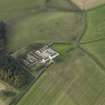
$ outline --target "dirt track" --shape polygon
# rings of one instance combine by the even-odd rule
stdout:
[[[100,5],[105,4],[105,0],[70,0],[73,2],[77,5],[82,9],[88,9],[93,8]]]

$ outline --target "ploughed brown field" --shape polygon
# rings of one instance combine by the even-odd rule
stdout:
[[[90,9],[100,5],[105,4],[105,0],[70,0],[72,1],[76,4],[82,9]]]

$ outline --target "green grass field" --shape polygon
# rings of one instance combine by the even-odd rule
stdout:
[[[105,76],[101,71],[99,67],[86,55],[78,49],[68,54],[68,55],[67,59],[66,57],[63,63],[52,65],[43,75],[32,87],[17,105],[58,105],[99,105],[102,103],[104,94],[105,92],[104,84],[105,80],[104,76]],[[98,103],[100,104],[95,104]]]
[[[71,50],[74,46],[72,44],[68,43],[54,43],[52,46],[52,48],[58,52],[62,55],[66,55],[64,54]]]
[[[105,58],[105,49],[104,30],[105,24],[104,19],[105,13],[104,15],[105,7],[104,5],[103,7],[97,8],[87,12],[87,18],[88,26],[86,32],[83,37],[80,44],[81,46],[74,50],[70,53],[66,54],[64,61],[58,64],[52,65],[32,87],[17,105],[66,105],[104,105],[105,103],[105,87],[105,62],[104,64]],[[57,46],[58,47],[54,46],[60,51],[62,51],[62,47],[65,49],[66,48],[62,46],[61,47]]]
[[[24,48],[36,42],[45,43],[50,42],[54,42],[58,43],[53,45],[53,48],[60,52],[60,57],[64,59],[59,63],[57,62],[49,67],[39,79],[33,85],[22,98],[17,105],[104,105],[105,103],[105,62],[104,64],[105,58],[105,29],[104,31],[105,25],[105,6],[100,7],[90,10],[92,11],[87,11],[87,28],[85,33],[80,42],[80,47],[78,42],[75,42],[81,35],[84,31],[85,27],[85,16],[83,11],[82,11],[68,0],[52,0],[48,1],[44,0],[5,0],[0,0],[0,20],[6,20],[8,25],[7,48],[11,51],[18,51],[19,49]],[[69,42],[71,44],[66,44]],[[59,43],[58,42],[63,42]]]
[[[17,23],[8,39],[9,42],[8,43],[9,48],[17,49],[21,47],[21,48],[25,46],[29,45],[36,42],[40,43],[49,42],[68,42],[73,40],[77,40],[75,39],[80,36],[83,31],[84,27],[84,20],[82,20],[83,16],[82,18],[81,13],[65,12],[58,11],[54,12],[53,12],[49,11],[51,12],[46,12],[36,15],[32,16],[29,18],[23,20],[19,23]],[[75,29],[76,27],[76,31]],[[71,20],[73,21],[70,21]]]
[[[7,29],[8,33],[7,38],[7,48],[11,50],[15,51],[21,48],[26,47],[31,44],[37,42],[51,42],[49,41],[56,42],[63,42],[76,40],[81,34],[84,30],[85,26],[85,18],[84,14],[76,5],[71,2],[67,0],[57,0],[59,1],[53,0],[49,0],[47,3],[47,0],[7,0],[9,1],[5,0],[4,1],[0,0],[0,18],[1,22],[3,20],[7,22]]]
[[[12,22],[12,19],[19,18],[21,16],[23,16],[27,14],[28,15],[29,14],[34,10],[35,12],[36,8],[36,7],[41,6],[43,6],[45,2],[45,0],[14,0],[16,1],[12,0],[0,0],[0,20],[8,20],[6,21],[11,20]]]
[[[12,20],[16,21],[20,19],[20,20],[24,18],[22,17],[26,17],[31,15],[35,13],[36,12],[38,13],[39,11],[44,9],[47,8],[45,9],[49,8],[45,6],[47,6],[61,8],[66,9],[64,8],[71,10],[77,10],[79,9],[76,5],[71,2],[68,2],[68,0],[56,0],[58,1],[54,0],[48,0],[48,2],[47,4],[47,0],[14,0],[16,1],[12,0],[0,0],[0,20],[5,20],[9,21],[7,20],[11,21],[9,20],[14,21]]]
[[[105,40],[101,40],[96,42],[90,43],[83,45],[84,48],[88,50],[87,51],[91,53],[96,59],[95,60],[96,63],[98,59],[98,64],[102,69],[103,70],[105,71]]]
[[[87,19],[88,23],[87,24],[87,28],[86,33],[85,33],[83,38],[81,42],[85,42],[97,40],[105,38],[105,29],[104,31],[105,27],[105,17],[104,19],[105,15],[105,11],[104,13],[105,9],[105,6],[101,6],[101,7],[96,8],[90,11],[88,11],[87,15]]]
[[[82,44],[83,42],[83,47],[86,49],[96,57],[103,66],[105,65],[105,46],[104,48],[105,44],[105,29],[104,31],[105,25],[105,18],[104,20],[105,15],[104,10],[105,12],[105,6],[102,6],[102,7],[94,9],[93,11],[89,11],[88,14],[88,19],[87,17],[88,21],[88,27],[86,33],[83,38],[81,42]]]

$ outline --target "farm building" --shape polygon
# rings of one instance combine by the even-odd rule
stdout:
[[[35,66],[34,65],[39,63],[40,64],[50,64],[48,63],[53,62],[56,57],[59,56],[59,53],[55,51],[55,50],[51,48],[47,45],[38,50],[35,50],[33,49],[27,53],[25,58],[23,59],[22,60],[25,65],[29,67]]]
[[[5,39],[6,33],[6,26],[5,22],[1,21],[3,22],[0,22],[0,40],[3,39]]]

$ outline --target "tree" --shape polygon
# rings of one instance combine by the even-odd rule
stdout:
[[[6,37],[6,23],[3,21],[1,21],[0,24],[0,39],[5,39]]]

